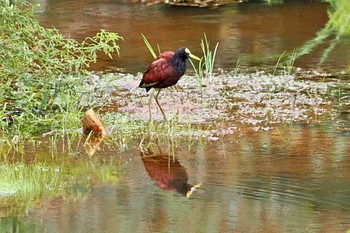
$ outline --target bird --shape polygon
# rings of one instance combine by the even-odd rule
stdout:
[[[142,79],[139,85],[140,88],[145,88],[147,92],[153,88],[159,90],[155,96],[155,100],[161,111],[163,115],[165,122],[166,120],[166,116],[160,104],[159,105],[158,97],[160,93],[161,89],[169,87],[175,85],[184,74],[185,74],[187,66],[187,60],[190,58],[197,60],[202,60],[200,58],[192,54],[188,48],[179,48],[176,52],[170,51],[166,51],[157,56],[154,61],[153,61],[147,66],[145,71],[144,71]],[[151,93],[148,105],[150,117],[152,121],[151,102],[153,92]]]

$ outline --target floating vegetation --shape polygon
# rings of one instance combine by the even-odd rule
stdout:
[[[186,76],[179,81],[178,90],[168,90],[173,92],[171,95],[162,97],[162,102],[166,103],[165,107],[167,112],[179,123],[184,124],[214,124],[223,120],[227,122],[246,124],[254,126],[259,125],[269,125],[279,123],[308,122],[318,118],[319,115],[328,111],[331,102],[324,97],[327,93],[329,83],[317,82],[298,79],[294,76],[290,75],[272,75],[261,72],[249,74],[221,74],[207,79],[207,87],[200,91],[194,77]],[[104,100],[109,100],[111,105],[116,104],[119,114],[124,114],[138,121],[145,122],[148,120],[147,115],[147,95],[141,90],[137,88],[139,77],[131,75],[122,75],[116,79],[116,75],[110,74],[99,78],[91,76],[92,79],[98,80],[104,83],[109,83],[103,80],[112,78],[114,80],[111,84],[120,90],[111,97],[110,96]],[[161,119],[159,114],[156,118]],[[100,101],[104,101],[101,96]]]

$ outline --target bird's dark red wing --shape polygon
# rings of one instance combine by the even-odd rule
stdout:
[[[163,82],[167,79],[171,78],[178,75],[174,69],[170,66],[168,62],[170,58],[174,55],[174,52],[169,51],[165,52],[164,52],[157,57],[153,62],[146,67],[146,70],[143,75],[143,78],[139,86],[142,87],[152,87]]]

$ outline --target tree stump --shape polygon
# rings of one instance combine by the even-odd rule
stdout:
[[[89,110],[85,112],[83,119],[81,120],[83,127],[83,131],[85,135],[89,135],[86,139],[85,144],[84,142],[84,147],[89,156],[92,156],[99,148],[100,143],[102,142],[106,134],[105,130],[102,124],[97,115],[93,109],[89,109]]]
[[[89,110],[85,112],[83,119],[81,120],[83,127],[83,131],[85,135],[89,135],[91,132],[95,134],[99,134],[105,136],[106,134],[106,132],[100,120],[97,115],[93,109],[89,109]]]

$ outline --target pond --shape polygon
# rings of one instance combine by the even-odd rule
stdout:
[[[312,125],[296,124],[291,126],[280,126],[268,132],[243,132],[243,136],[228,136],[220,140],[209,143],[203,146],[196,144],[189,147],[184,145],[169,149],[169,145],[160,145],[163,154],[155,147],[152,156],[143,157],[136,145],[131,147],[121,154],[113,150],[102,147],[102,152],[96,155],[111,159],[118,170],[119,180],[113,184],[96,183],[88,191],[77,185],[73,191],[76,195],[44,200],[24,216],[16,218],[10,217],[0,219],[2,232],[11,232],[15,229],[26,229],[20,232],[200,232],[345,232],[350,226],[350,205],[347,198],[350,194],[349,158],[350,146],[348,142],[350,133],[340,131],[330,124]],[[186,183],[192,185],[203,184],[187,199],[179,187]]]
[[[216,60],[216,68],[221,68],[227,70],[236,68],[238,66],[248,68],[256,67],[275,66],[280,55],[284,52],[302,47],[306,42],[314,38],[319,31],[324,27],[328,19],[327,9],[329,4],[316,1],[287,1],[283,4],[272,5],[262,4],[262,2],[252,3],[233,4],[214,9],[202,8],[186,8],[166,6],[162,4],[148,5],[126,1],[112,0],[95,1],[89,0],[82,3],[78,1],[65,1],[47,0],[41,2],[36,15],[43,25],[49,27],[53,26],[62,32],[76,39],[82,39],[88,36],[92,36],[101,29],[114,31],[124,37],[124,42],[120,44],[121,48],[121,56],[112,61],[105,59],[97,64],[93,69],[129,72],[133,73],[142,72],[152,57],[144,44],[141,34],[145,35],[154,47],[159,44],[161,51],[170,50],[175,50],[180,47],[187,47],[195,54],[201,55],[200,42],[205,32],[213,47],[219,41],[219,49]],[[349,48],[350,38],[344,38],[338,44],[321,68],[328,70],[336,70],[348,68],[350,56]],[[315,48],[311,53],[297,59],[295,66],[307,69],[315,69],[319,63],[321,54],[328,46],[328,40]]]
[[[130,91],[151,58],[140,33],[144,33],[153,45],[159,44],[162,50],[173,50],[182,46],[189,47],[194,54],[201,55],[200,42],[205,32],[213,46],[220,42],[216,62],[217,73],[201,93],[191,81],[179,82],[180,89],[162,93],[161,100],[168,115],[192,116],[195,122],[216,122],[217,129],[205,129],[205,123],[192,134],[204,133],[203,138],[189,139],[188,135],[171,138],[151,137],[153,143],[144,148],[140,146],[140,138],[132,138],[126,144],[123,138],[117,142],[106,140],[100,144],[100,148],[92,157],[88,156],[82,142],[76,138],[71,141],[73,151],[65,146],[69,140],[58,139],[63,146],[53,148],[48,138],[44,136],[36,146],[28,144],[23,150],[21,158],[29,165],[38,162],[43,173],[47,172],[47,165],[53,166],[53,174],[64,172],[61,186],[73,180],[74,186],[55,195],[38,194],[33,205],[13,204],[0,209],[0,232],[292,232],[346,232],[350,227],[350,150],[349,77],[345,72],[350,62],[349,37],[343,37],[321,65],[319,60],[330,41],[317,45],[311,52],[296,59],[294,66],[298,68],[298,77],[287,75],[269,75],[261,71],[273,69],[282,53],[302,47],[323,29],[328,20],[328,3],[313,1],[287,1],[283,4],[269,5],[258,1],[230,4],[217,8],[193,8],[173,7],[161,4],[148,5],[126,1],[105,0],[101,1],[41,1],[36,16],[44,26],[52,26],[76,39],[91,36],[101,28],[117,32],[125,38],[121,45],[121,56],[112,60],[102,59],[91,69],[112,72],[112,76],[120,77],[115,84],[121,91],[115,95],[119,105],[106,105],[106,112],[119,112],[138,119],[147,117],[147,95],[142,91]],[[158,111],[155,116],[159,129],[167,128],[160,123],[161,116]],[[201,96],[205,101],[197,106],[192,105]],[[233,71],[235,75],[221,74],[222,70],[226,72]],[[1,160],[17,160],[5,155]],[[104,76],[100,75],[97,82],[104,82]],[[53,187],[48,178],[48,190]],[[175,104],[181,98],[181,107]]]

